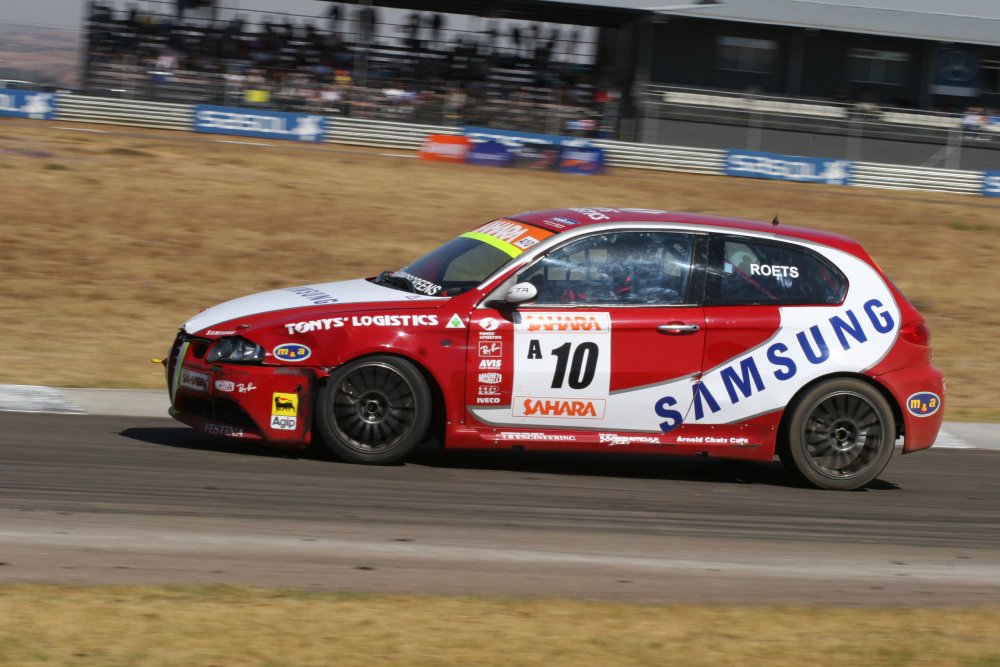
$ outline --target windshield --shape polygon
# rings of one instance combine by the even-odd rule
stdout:
[[[387,277],[380,276],[378,282],[391,287],[406,288],[401,284],[404,280],[414,292],[434,296],[453,296],[474,288],[490,275],[524,251],[550,236],[552,232],[523,223],[500,219],[463,234]]]

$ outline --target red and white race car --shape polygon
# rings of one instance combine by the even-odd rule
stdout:
[[[383,464],[398,461],[431,432],[447,447],[654,453],[771,461],[776,453],[788,468],[818,487],[852,490],[876,478],[888,463],[899,435],[906,453],[932,446],[941,425],[944,382],[932,364],[927,324],[856,241],[840,235],[764,223],[642,209],[580,208],[531,212],[489,222],[454,239],[402,269],[372,278],[286,288],[235,299],[199,313],[182,327],[166,361],[172,416],[207,433],[304,449],[316,433],[327,447],[348,461]]]

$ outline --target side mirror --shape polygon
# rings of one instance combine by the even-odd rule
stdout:
[[[514,285],[509,289],[505,295],[504,300],[507,304],[515,305],[529,302],[538,298],[538,291],[535,285],[529,282],[522,282]]]

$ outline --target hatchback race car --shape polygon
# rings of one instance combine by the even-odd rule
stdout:
[[[385,464],[399,461],[432,432],[448,448],[637,452],[771,461],[776,454],[790,471],[820,488],[855,489],[875,479],[888,464],[900,435],[904,453],[931,447],[942,423],[944,378],[932,365],[926,322],[856,241],[840,235],[774,224],[643,209],[579,208],[530,212],[489,222],[452,240],[400,270],[365,279],[291,287],[238,298],[200,312],[182,326],[166,361],[172,416],[207,433],[303,449],[316,437],[338,456],[351,462]]]

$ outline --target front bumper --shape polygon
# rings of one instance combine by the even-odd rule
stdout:
[[[293,448],[304,448],[311,442],[313,398],[317,377],[312,369],[296,367],[205,363],[204,356],[212,341],[190,337],[181,334],[174,343],[166,366],[168,387],[171,399],[170,414],[176,419],[205,433],[239,439],[266,441],[274,445]]]

